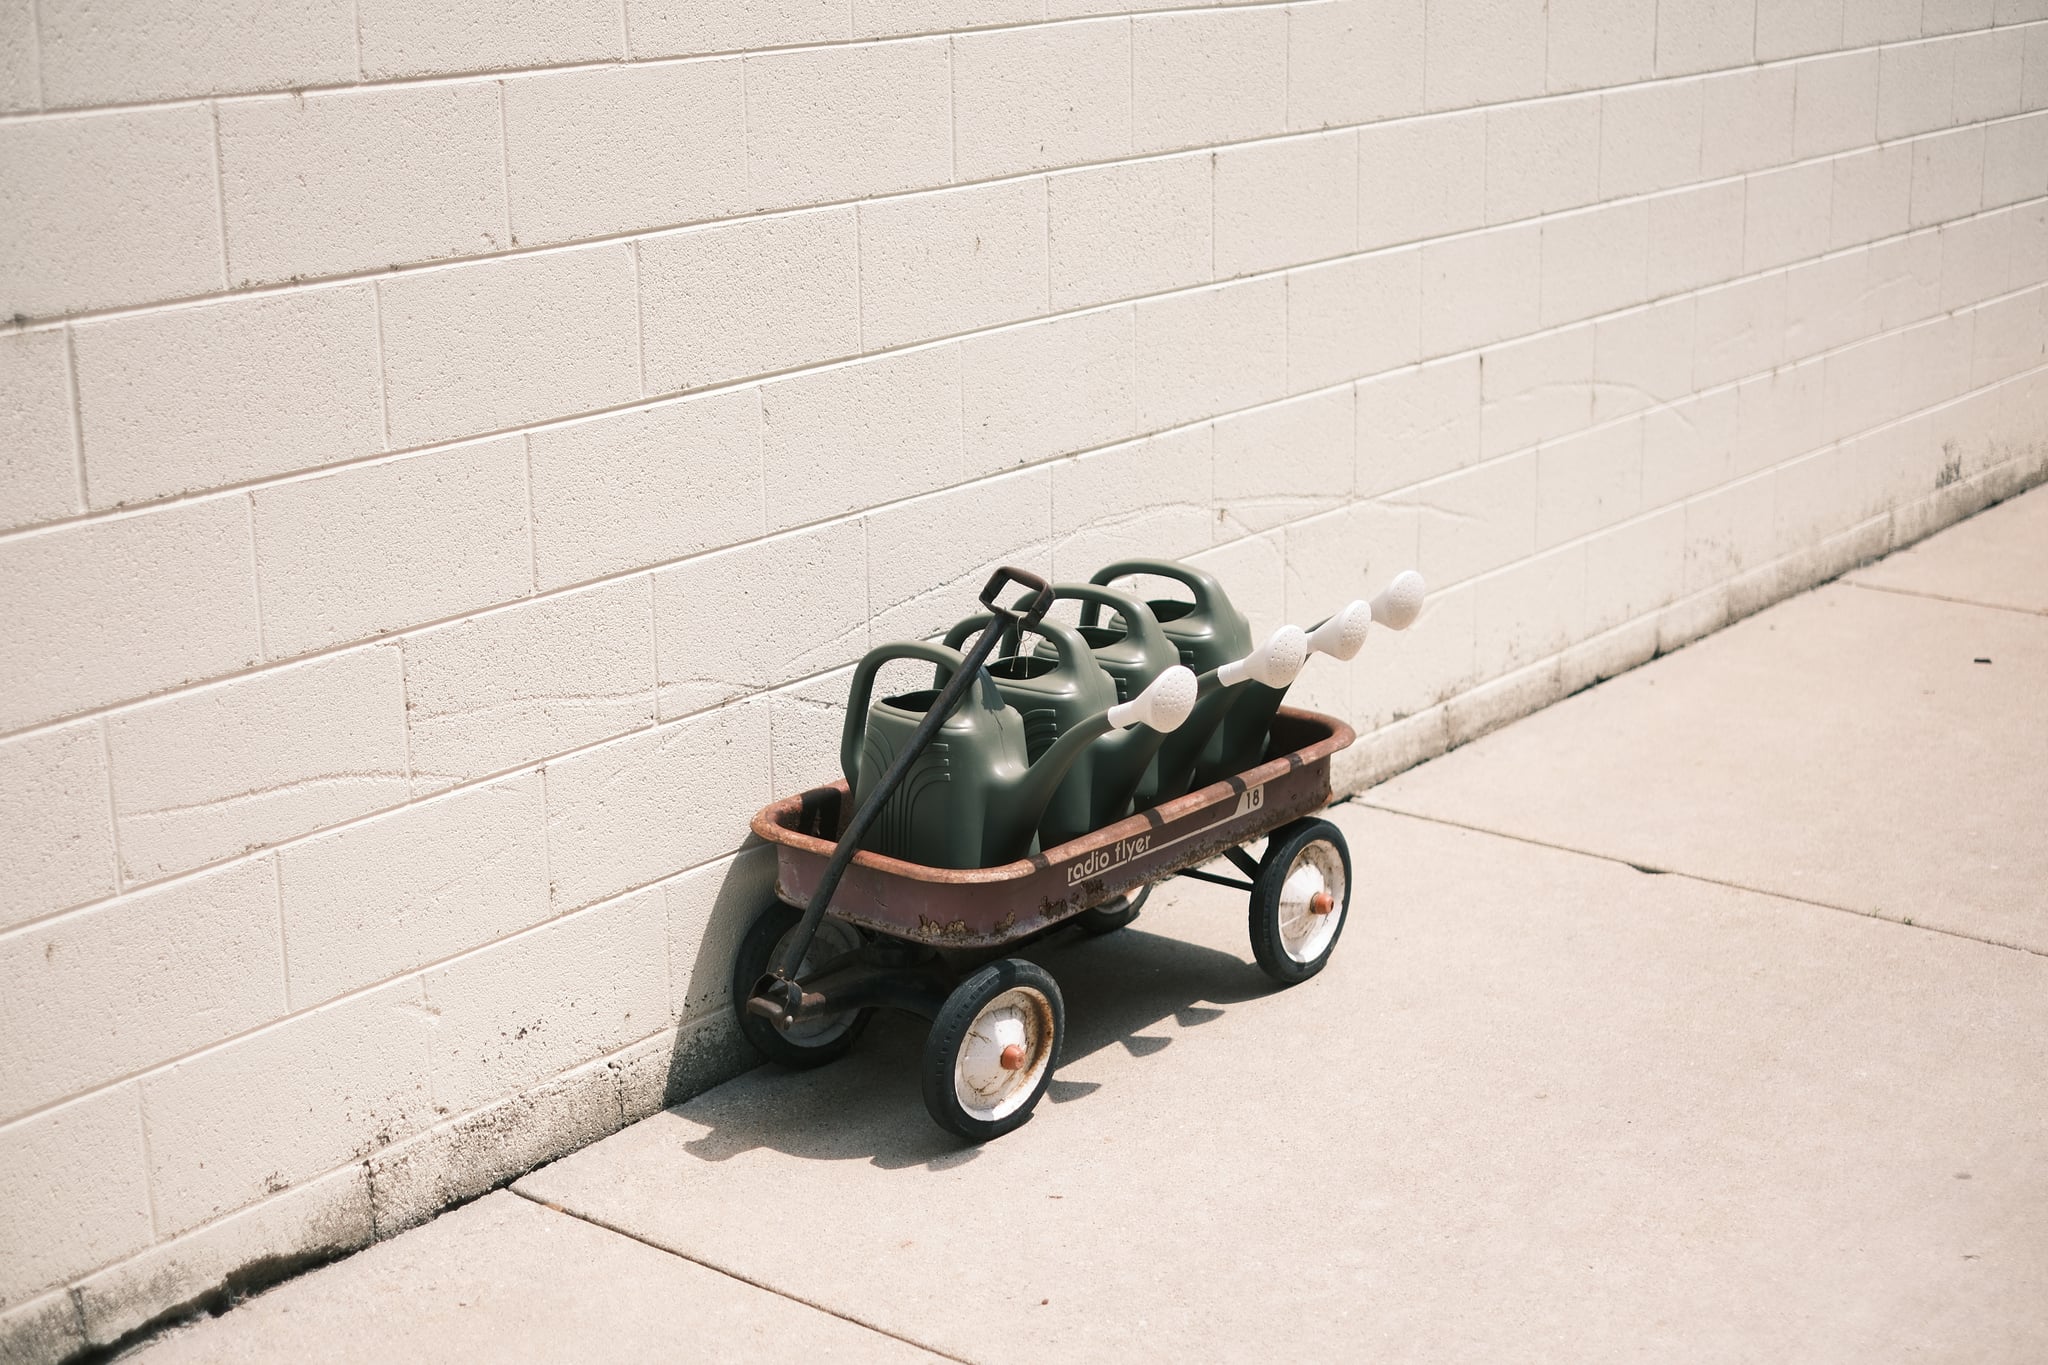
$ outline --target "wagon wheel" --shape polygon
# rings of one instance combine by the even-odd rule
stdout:
[[[768,973],[783,944],[802,918],[801,912],[777,899],[759,913],[743,938],[736,957],[733,974],[732,1001],[741,1033],[766,1058],[788,1068],[803,1069],[819,1066],[844,1056],[866,1024],[871,1010],[860,1009],[797,1022],[784,1029],[744,1008],[759,979]],[[862,946],[859,931],[844,922],[827,917],[820,922],[817,935],[799,967],[798,975]]]
[[[1319,972],[1328,960],[1341,933],[1348,906],[1352,872],[1345,837],[1335,825],[1320,819],[1303,819],[1272,833],[1249,900],[1249,927],[1253,951],[1261,968],[1284,985],[1298,984]]]
[[[1047,1086],[1057,1062],[1064,1029],[1064,1004],[1057,984],[1043,968],[1019,959],[1004,959],[986,965],[968,977],[947,998],[933,1023],[922,1060],[922,1090],[927,1109],[940,1126],[973,1142],[988,1141],[1024,1124]]]
[[[1153,887],[1149,884],[1102,904],[1079,912],[1073,919],[1087,934],[1099,936],[1114,932],[1129,925],[1137,918]]]

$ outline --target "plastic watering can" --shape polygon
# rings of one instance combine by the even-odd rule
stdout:
[[[988,665],[999,691],[1025,716],[1028,749],[1034,759],[1070,728],[1130,696],[1139,696],[1176,669],[1185,674],[1191,704],[1196,683],[1193,674],[1178,663],[1178,651],[1137,599],[1095,585],[1055,586],[1053,596],[1101,603],[1118,612],[1130,628],[1072,627],[1046,620],[1029,629],[1042,638],[1032,654],[1018,652]],[[1138,791],[1149,776],[1156,753],[1171,731],[1148,726],[1103,735],[1077,760],[1047,806],[1039,828],[1040,848],[1050,848],[1129,815]],[[987,616],[977,616],[958,622],[946,636],[949,646],[986,624]]]
[[[1027,756],[1035,763],[1067,732],[1121,701],[1115,682],[1103,669],[1078,631],[1058,622],[1044,619],[1029,629],[1042,640],[1039,652],[1016,651],[988,662],[987,670],[1004,700],[1023,717]],[[1147,733],[1126,732],[1106,737],[1076,754],[1063,780],[1045,804],[1043,821],[1060,829],[1086,833],[1097,787],[1105,781],[1104,760],[1121,773],[1121,757],[1133,739],[1142,744]],[[949,649],[988,624],[989,616],[964,618],[950,629],[944,641]],[[953,671],[941,666],[933,684],[942,687]]]
[[[1226,719],[1251,685],[1286,689],[1308,658],[1307,635],[1297,627],[1285,624],[1261,646],[1198,677],[1197,700],[1187,721],[1160,747],[1155,763],[1134,799],[1140,809],[1184,795],[1194,787],[1194,772]]]
[[[1078,632],[1103,670],[1114,680],[1119,701],[1138,695],[1164,673],[1182,662],[1179,647],[1160,625],[1150,606],[1136,596],[1095,583],[1054,585],[1054,600],[1074,600],[1084,604]],[[1140,807],[1139,793],[1157,789],[1156,757],[1169,734],[1148,728],[1099,742],[1085,817],[1057,799],[1041,828],[1041,846],[1048,848],[1121,819]],[[1057,648],[1049,639],[1038,646],[1040,655],[1052,655]],[[1109,612],[1115,624],[1102,624],[1102,612]]]
[[[1078,631],[1098,663],[1115,681],[1119,701],[1135,696],[1170,666],[1184,662],[1177,642],[1164,630],[1150,605],[1131,594],[1094,583],[1053,585],[1054,600],[1075,600],[1084,603]],[[1101,624],[1101,614],[1105,609],[1118,619],[1115,625]],[[1039,645],[1039,653],[1046,654],[1054,647],[1048,642]]]
[[[1265,759],[1273,719],[1291,681],[1275,687],[1259,681],[1246,682],[1240,696],[1213,732],[1213,741],[1204,750],[1191,778],[1191,790],[1251,768]],[[1372,601],[1355,600],[1307,633],[1308,654],[1324,653],[1344,662],[1358,655],[1374,622],[1394,630],[1405,630],[1421,612],[1426,583],[1416,571],[1406,570],[1396,576]]]
[[[1194,715],[1159,748],[1153,771],[1147,774],[1135,799],[1140,809],[1185,794],[1194,784],[1194,773],[1208,755],[1220,755],[1220,732],[1243,697],[1242,687],[1212,682],[1209,675],[1230,663],[1244,660],[1254,653],[1250,625],[1232,603],[1217,578],[1205,571],[1171,560],[1136,558],[1108,563],[1091,576],[1092,583],[1103,584],[1128,575],[1156,576],[1177,581],[1189,589],[1193,600],[1153,599],[1145,603],[1180,653],[1181,661],[1201,677],[1201,692]],[[1095,624],[1092,610],[1084,608],[1083,627]]]
[[[1028,855],[1042,816],[1074,764],[1111,731],[1142,725],[1169,732],[1183,721],[1196,700],[1194,678],[1183,670],[1170,670],[1132,701],[1096,709],[1064,729],[1033,759],[1024,715],[1006,700],[990,668],[981,668],[937,733],[887,796],[862,848],[933,867],[970,868],[1000,865]],[[884,663],[899,659],[924,660],[951,676],[965,663],[957,649],[920,642],[901,642],[872,649],[854,671],[842,736],[841,762],[856,804],[865,800],[939,698],[942,688],[924,689],[871,701],[876,672]],[[1103,675],[1096,696],[1113,696],[1113,687]],[[1078,660],[1087,654],[1077,635],[1072,642]]]
[[[1189,588],[1194,600],[1155,599],[1145,602],[1163,630],[1179,649],[1182,663],[1199,675],[1249,654],[1253,645],[1250,627],[1212,574],[1175,561],[1154,559],[1127,559],[1105,565],[1090,577],[1093,584],[1103,585],[1130,574],[1171,578]],[[1093,613],[1084,609],[1083,626],[1095,625]]]

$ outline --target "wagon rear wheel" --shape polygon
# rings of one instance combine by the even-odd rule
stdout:
[[[1344,835],[1335,825],[1321,819],[1305,819],[1281,828],[1271,836],[1249,902],[1249,925],[1252,947],[1260,967],[1281,984],[1294,985],[1318,973],[1327,962],[1342,931],[1348,908],[1351,880],[1350,860]]]
[[[733,968],[732,1003],[742,1035],[767,1059],[792,1069],[806,1069],[828,1063],[844,1056],[868,1021],[871,1010],[849,1011],[795,1023],[785,1030],[744,1008],[755,986],[768,971],[802,917],[801,912],[778,899],[762,910],[744,935]],[[798,970],[798,975],[862,946],[858,929],[829,917],[820,922],[818,933]]]
[[[1064,1031],[1064,1003],[1055,980],[1043,968],[1020,959],[1005,959],[983,966],[954,989],[941,1008],[926,1043],[922,1064],[922,1090],[927,1109],[940,1126],[975,1143],[1007,1134],[1027,1121],[1046,1088],[1057,1062]]]
[[[1084,910],[1075,916],[1075,921],[1087,934],[1099,936],[1114,932],[1129,925],[1137,918],[1153,888],[1148,884],[1099,906]]]

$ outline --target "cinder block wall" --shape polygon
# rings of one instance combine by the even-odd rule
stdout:
[[[1316,616],[1416,563],[1436,590],[1422,623],[1343,670],[1318,660],[1297,694],[1368,731],[1342,774],[1357,786],[2039,479],[2048,429],[2048,0],[1318,0],[1158,9],[1128,0],[576,0],[508,7],[401,0],[6,0],[0,10],[0,432],[0,1341],[28,1359],[100,1345],[206,1296],[391,1232],[747,1065],[724,1019],[730,942],[771,875],[742,837],[755,807],[831,773],[845,665],[872,643],[941,629],[998,560],[1077,578],[1116,554],[1184,555],[1218,571],[1260,628]]]

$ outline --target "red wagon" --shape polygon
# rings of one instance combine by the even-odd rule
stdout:
[[[1285,985],[1307,980],[1326,964],[1343,926],[1353,879],[1342,831],[1314,815],[1331,797],[1330,757],[1353,742],[1353,729],[1334,717],[1282,707],[1273,725],[1267,762],[1061,845],[1002,866],[977,869],[939,869],[851,848],[846,836],[855,819],[843,780],[779,800],[753,818],[753,832],[778,847],[777,902],[761,913],[743,941],[735,968],[734,995],[742,1030],[766,1056],[787,1066],[814,1066],[843,1055],[875,1008],[897,1008],[933,1021],[922,1062],[924,1102],[940,1125],[977,1142],[1005,1133],[1027,1120],[1057,1065],[1065,1020],[1060,988],[1042,966],[1005,954],[1072,921],[1097,934],[1129,924],[1155,882],[1176,874],[1232,886],[1248,892],[1250,937],[1259,966]],[[1201,869],[1221,856],[1242,872],[1242,880]],[[1256,860],[1242,846],[1262,839],[1267,847]]]

